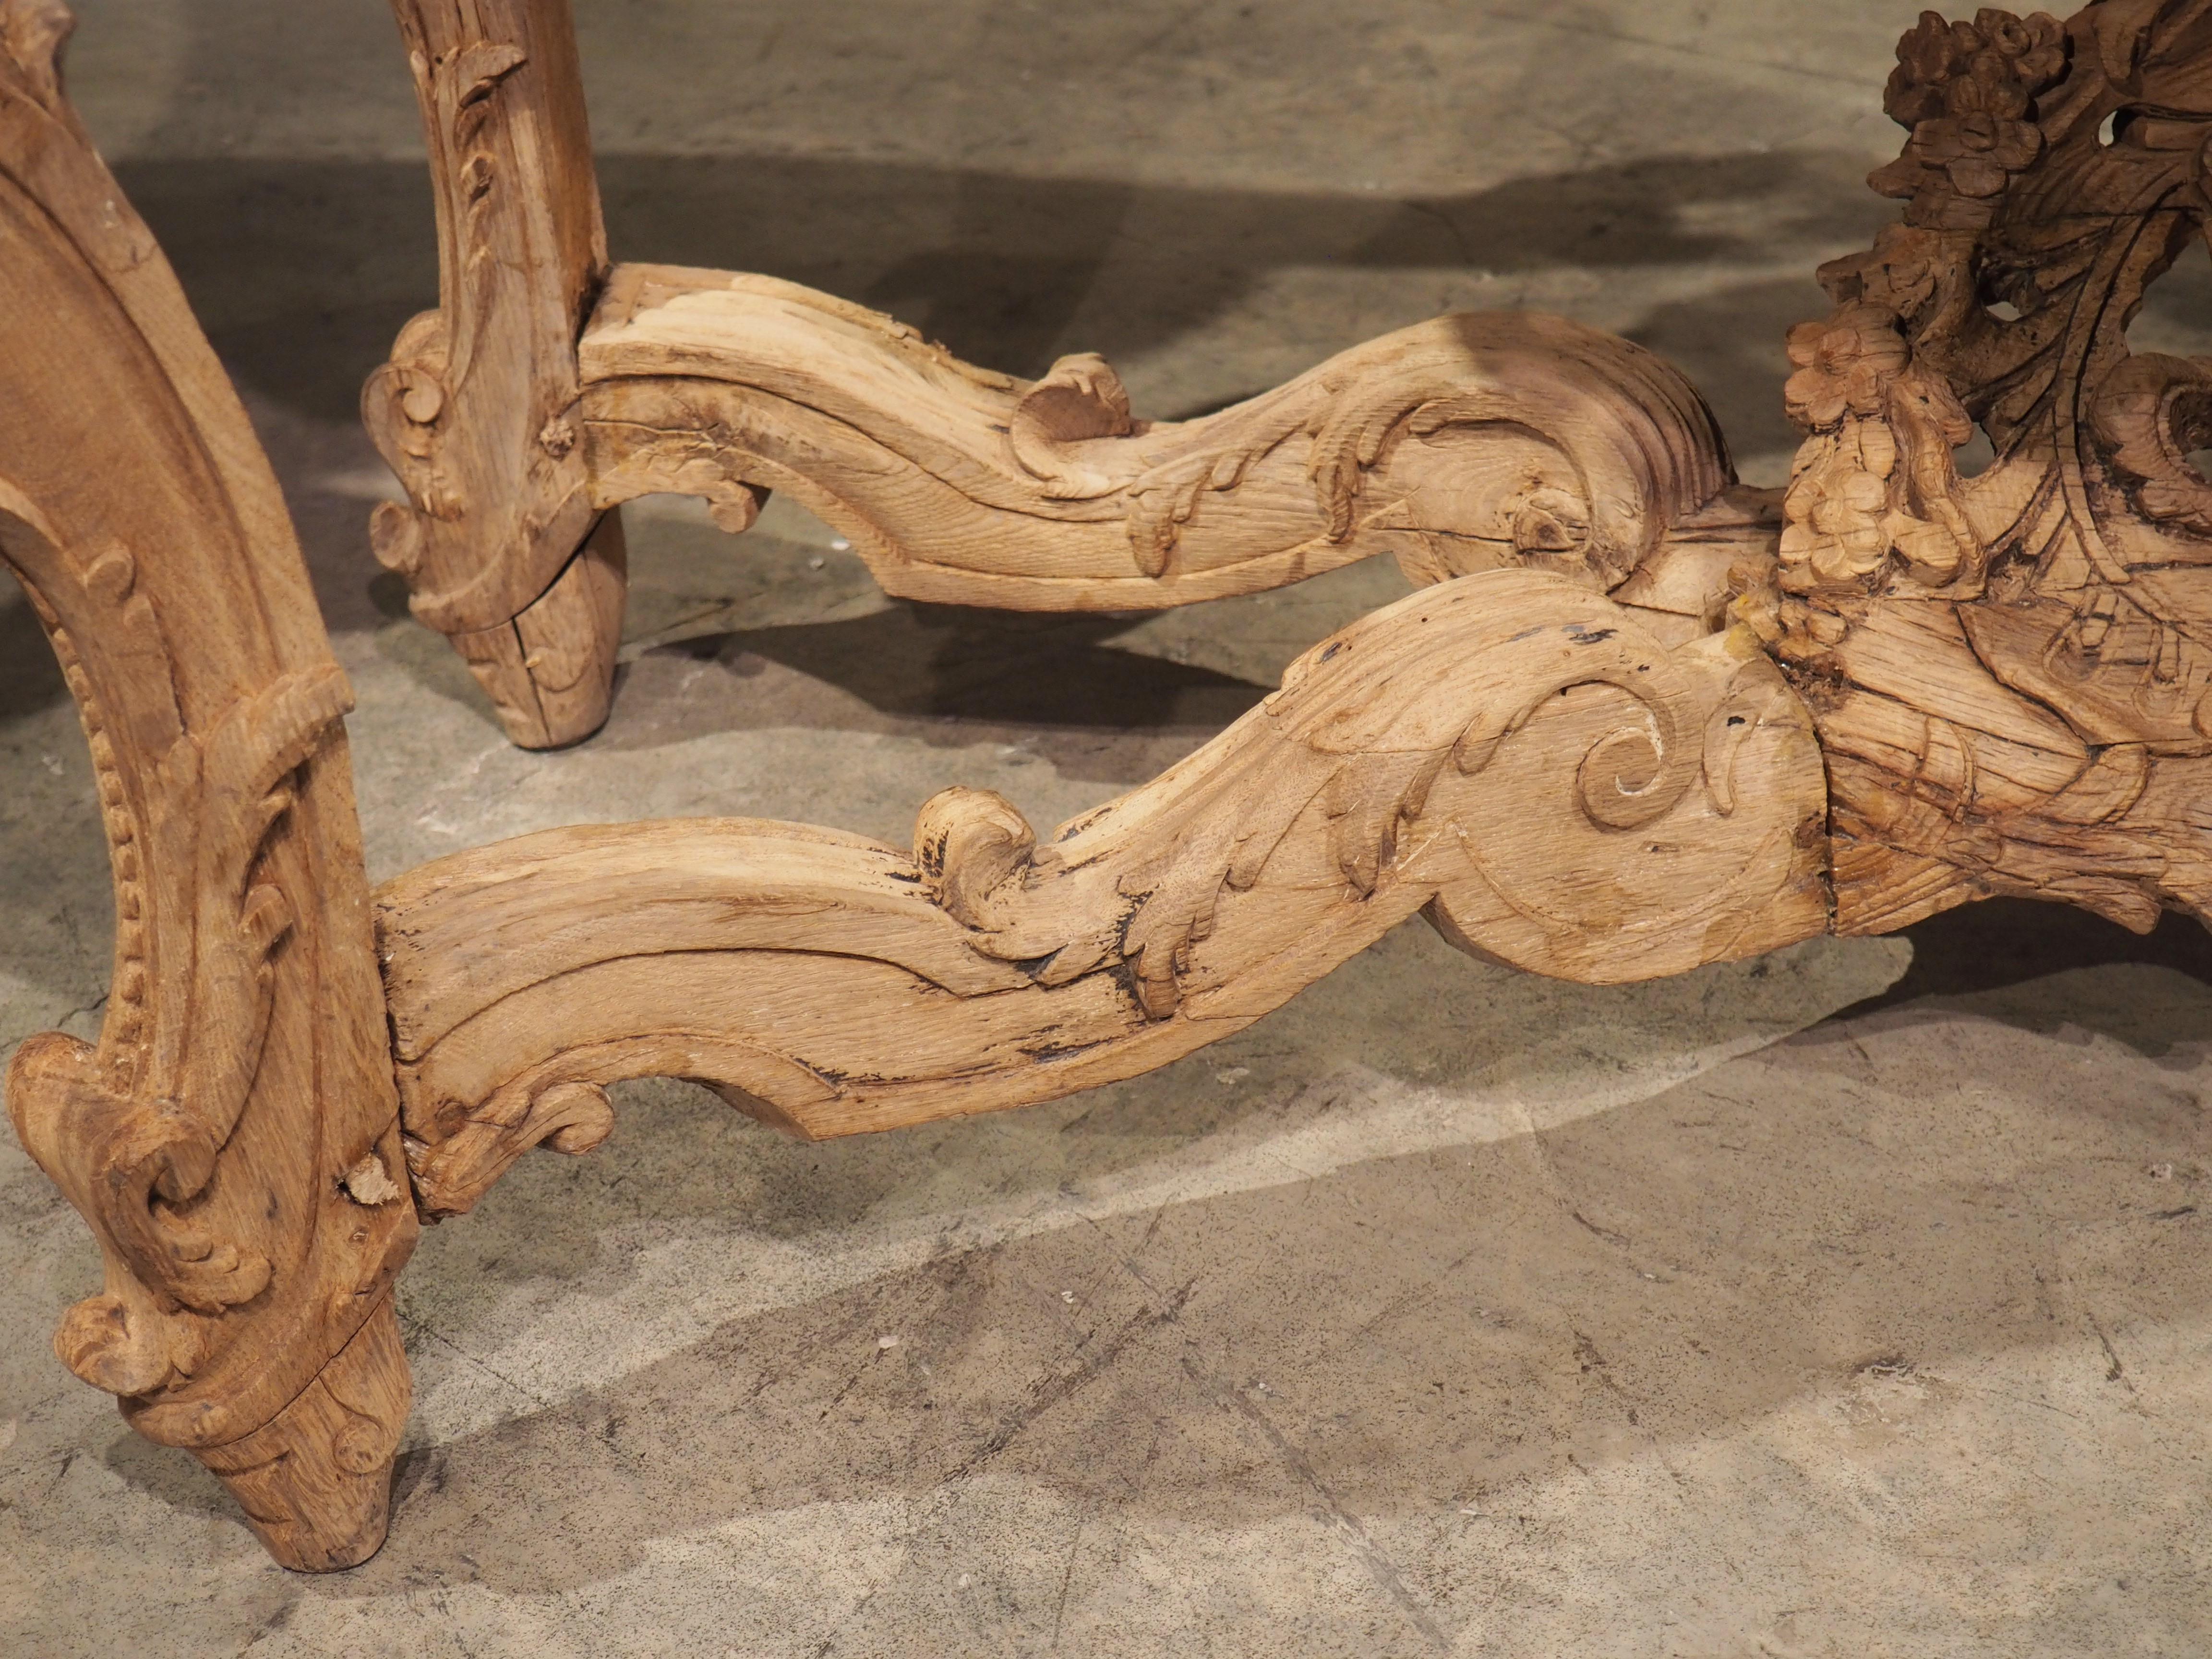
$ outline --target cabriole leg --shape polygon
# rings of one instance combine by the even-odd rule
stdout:
[[[352,694],[331,653],[279,491],[244,413],[149,231],[126,204],[62,94],[55,56],[69,17],[44,0],[0,0],[0,562],[18,579],[56,653],[86,732],[114,878],[115,963],[97,1042],[45,1032],[20,1044],[8,1068],[7,1108],[21,1145],[80,1212],[102,1251],[105,1285],[61,1316],[54,1349],[76,1376],[118,1396],[128,1421],[150,1441],[197,1451],[232,1485],[276,1557],[292,1567],[343,1567],[376,1547],[408,1382],[391,1310],[392,1283],[418,1235],[400,1137],[343,719]]]

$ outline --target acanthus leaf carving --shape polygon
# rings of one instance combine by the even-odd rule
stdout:
[[[617,266],[580,347],[585,443],[601,506],[661,489],[721,498],[737,488],[786,489],[849,538],[888,591],[922,599],[1053,609],[1154,606],[1264,588],[1387,550],[1421,581],[1522,562],[1613,588],[1728,489],[1733,479],[1711,416],[1680,375],[1648,352],[1560,319],[1510,313],[1443,317],[1354,349],[1271,392],[1187,422],[1139,419],[1111,367],[1092,354],[1065,358],[1035,385],[971,368],[891,319],[780,280],[661,267]]]
[[[155,1311],[211,1314],[254,1298],[269,1282],[270,1263],[260,1251],[222,1237],[193,1213],[236,1125],[259,1066],[272,1001],[268,957],[293,921],[293,907],[278,885],[253,875],[268,834],[292,802],[284,782],[351,703],[343,675],[333,664],[286,678],[231,706],[205,736],[181,732],[158,763],[144,834],[160,850],[161,866],[146,873],[159,890],[138,901],[150,908],[165,958],[189,960],[189,973],[118,975],[121,999],[146,1000],[144,1012],[120,1016],[143,1035],[118,1082],[91,1045],[56,1036],[21,1052],[10,1075],[9,1098],[24,1144],[57,1180],[82,1188],[86,1208],[155,1300]],[[80,1370],[147,1373],[148,1365],[103,1358],[93,1334],[112,1328],[128,1338],[127,1323],[100,1316],[82,1321],[71,1345]]]
[[[1034,386],[962,363],[906,326],[842,301],[762,276],[604,264],[573,42],[562,9],[497,0],[460,12],[399,0],[440,203],[442,323],[411,323],[365,392],[364,416],[412,503],[376,509],[377,554],[409,581],[416,616],[453,639],[514,740],[536,748],[576,739],[604,716],[606,698],[545,697],[513,634],[586,532],[585,515],[653,490],[701,495],[725,529],[744,529],[769,489],[786,489],[848,538],[888,592],[925,601],[1058,610],[1139,609],[1261,590],[1386,552],[1421,583],[1522,562],[1613,589],[1735,483],[1711,415],[1680,376],[1648,352],[1559,319],[1506,313],[1437,319],[1347,352],[1277,390],[1189,422],[1139,419],[1115,369],[1093,353],[1063,357]],[[569,607],[557,626],[584,634],[600,682],[612,675],[614,611]]]
[[[286,781],[351,704],[343,673],[327,662],[235,699],[203,732],[184,724],[175,699],[173,658],[128,549],[109,541],[65,556],[54,528],[20,489],[0,483],[0,515],[20,528],[10,550],[79,705],[92,752],[116,882],[117,967],[99,1048],[53,1032],[25,1042],[9,1069],[9,1106],[24,1146],[98,1227],[113,1257],[107,1290],[75,1310],[56,1336],[57,1352],[85,1380],[137,1395],[193,1371],[209,1337],[194,1318],[253,1300],[269,1283],[272,1264],[259,1249],[222,1236],[199,1211],[259,1067],[272,997],[267,959],[295,919],[282,888],[257,874],[269,834],[293,802]],[[116,706],[91,673],[76,640],[88,629],[99,638],[103,675],[130,694]],[[145,761],[134,776],[125,753]]]
[[[2212,541],[2212,485],[2188,459],[2212,436],[2212,362],[2156,354],[2132,355],[2113,369],[2101,386],[2091,414],[2098,436],[2110,447],[2110,459],[2144,514],[2183,532]]]
[[[605,1085],[627,1076],[674,1073],[711,1084],[760,1116],[811,1137],[1036,1100],[1141,1071],[1253,1019],[1398,922],[1425,910],[1455,942],[1523,966],[1585,978],[1628,977],[1800,939],[1825,927],[1820,761],[1804,710],[1741,629],[1667,645],[1640,614],[1558,575],[1500,569],[1430,587],[1352,626],[1302,658],[1267,702],[1152,783],[1040,838],[1012,805],[986,791],[946,790],[922,806],[911,853],[797,826],[714,820],[548,833],[426,865],[379,896],[380,928],[417,1185],[430,1213],[463,1211],[530,1144],[574,1149],[605,1133]],[[468,942],[495,934],[506,946],[494,961]]]
[[[562,14],[513,0],[461,9],[409,3],[396,6],[424,121],[439,218],[440,307],[411,319],[362,390],[363,422],[409,498],[374,508],[370,532],[378,559],[408,581],[415,615],[452,638],[516,743],[540,748],[577,740],[605,720],[621,609],[552,597],[581,560],[598,521],[578,428],[575,337],[605,269],[596,191],[550,186],[568,167],[589,172],[580,100],[548,100],[545,83],[574,58]],[[578,636],[568,653],[585,664],[580,678],[561,686],[539,684],[526,634]]]
[[[339,720],[350,697],[327,648],[279,489],[242,409],[157,246],[103,165],[52,71],[63,15],[35,0],[0,0],[0,268],[11,303],[0,307],[0,551],[53,647],[85,734],[113,879],[115,951],[96,1044],[52,1031],[21,1043],[9,1066],[8,1103],[21,1141],[86,1220],[102,1255],[104,1286],[61,1318],[54,1350],[77,1376],[119,1396],[125,1419],[153,1442],[189,1448],[226,1479],[250,1483],[249,1518],[281,1562],[319,1569],[358,1562],[380,1540],[389,1441],[328,1433],[341,1425],[300,1406],[342,1387],[395,1433],[409,1389],[397,1341],[360,1343],[363,1331],[391,1332],[391,1283],[417,1235],[410,1204],[363,1205],[344,1182],[367,1159],[403,1168],[366,911],[366,885]]]
[[[27,1142],[96,1224],[110,1280],[63,1321],[64,1357],[222,1473],[285,1559],[345,1565],[373,1547],[406,1393],[389,1291],[408,1173],[429,1214],[464,1211],[527,1148],[585,1152],[611,1132],[617,1079],[683,1076],[800,1135],[836,1134],[1020,1103],[1133,1075],[1242,1027],[1416,912],[1467,951],[1593,983],[1667,973],[1834,931],[1887,931],[1970,896],[2033,892],[2147,928],[2166,904],[2211,915],[2212,486],[2191,459],[2212,431],[2212,367],[2126,349],[2127,318],[2206,215],[2212,0],[2102,0],[2067,24],[1992,9],[1906,34],[1887,102],[1910,137],[1874,184],[1908,206],[1869,252],[1826,269],[1834,314],[1792,334],[1790,407],[1808,434],[1787,492],[1742,489],[1697,393],[1647,353],[1553,318],[1442,318],[1348,352],[1274,392],[1190,422],[1145,422],[1102,357],[1065,357],[1034,386],[968,367],[887,318],[770,279],[604,264],[561,6],[401,2],[440,170],[442,307],[413,321],[368,389],[370,425],[410,495],[373,520],[376,550],[477,672],[520,741],[581,736],[603,712],[624,557],[613,506],[648,489],[696,490],[733,530],[785,487],[842,528],[896,592],[1043,608],[1110,608],[1249,591],[1387,550],[1427,589],[1316,647],[1257,710],[1153,782],[1041,837],[1003,798],[952,789],[922,806],[911,850],[804,826],[726,820],[558,830],[424,866],[379,896],[386,994],[406,1130],[374,1112],[385,1050],[276,1020],[275,985],[344,976],[343,949],[291,971],[317,920],[306,874],[360,878],[318,750],[345,704],[336,668],[252,637],[182,678],[125,538],[81,533],[61,565],[39,553],[29,586],[84,712],[118,875],[118,980],[100,1048],[53,1034],[23,1045],[10,1091]],[[247,1417],[178,1385],[235,1354],[221,1339],[304,1285],[276,1346],[291,1368]],[[312,1164],[304,1210],[246,1238],[225,1169]],[[6,96],[56,109],[32,0],[0,0]],[[349,1119],[275,1097],[367,1055]],[[260,592],[170,573],[203,615],[263,619]],[[151,257],[127,226],[101,246],[111,275]],[[292,1133],[276,1159],[233,1151],[276,1117]],[[1955,453],[1980,426],[1996,462],[1966,477]],[[289,1528],[320,1506],[349,1523],[302,1542]],[[326,817],[278,829],[320,777]],[[0,532],[38,515],[0,485]],[[225,546],[196,575],[236,574]]]
[[[501,253],[493,194],[501,167],[490,101],[500,83],[528,60],[525,50],[510,40],[472,39],[415,64],[417,77],[428,77],[426,107],[437,112],[432,131],[443,140],[434,164],[454,180],[454,252],[465,295],[446,296],[441,305],[452,337],[445,368],[453,385],[468,380],[495,298],[493,289]]]
[[[2212,366],[2130,349],[2126,332],[2148,288],[2206,224],[2204,156],[2212,135],[2212,87],[2200,0],[2093,5],[2065,23],[1984,9],[1968,24],[1928,16],[1900,42],[1887,107],[1911,132],[1902,156],[1870,181],[1909,205],[1867,252],[1832,262],[1820,272],[1837,312],[1792,334],[1791,412],[1808,431],[1789,495],[1779,571],[1748,579],[1737,611],[1754,624],[1811,696],[1832,763],[1839,928],[1878,932],[1992,891],[2061,897],[2142,928],[2167,904],[2212,915],[2212,846],[2182,799],[2212,752],[2212,491],[2189,459],[2212,430]],[[1996,459],[1976,477],[1960,477],[1952,455],[1975,424],[1987,433]]]

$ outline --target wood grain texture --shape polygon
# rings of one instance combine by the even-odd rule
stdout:
[[[568,0],[394,0],[424,124],[437,216],[441,304],[411,319],[362,390],[363,418],[381,453],[405,487],[410,504],[380,503],[371,521],[378,558],[409,580],[415,615],[453,639],[514,741],[530,748],[573,742],[596,729],[606,714],[622,612],[618,524],[592,538],[596,517],[577,422],[576,334],[607,270],[605,241]]]
[[[2212,775],[2212,484],[2188,458],[2212,436],[2212,365],[2130,350],[2124,333],[2146,289],[2207,226],[2205,143],[2212,136],[2212,15],[2192,0],[2092,5],[2065,23],[1987,9],[1954,24],[1929,15],[1902,40],[1885,107],[1911,134],[1901,157],[1870,181],[1908,206],[1869,252],[1834,261],[1820,273],[1837,310],[1791,333],[1790,412],[1808,431],[1789,491],[1778,567],[1738,608],[1768,641],[1813,704],[1831,765],[1838,928],[1879,933],[1992,892],[2069,900],[2146,932],[2166,907],[2212,917],[2212,836],[2203,809]],[[1953,456],[1979,425],[1997,457],[1978,477],[1961,477]]]
[[[101,1246],[106,1288],[64,1315],[54,1346],[76,1375],[121,1397],[126,1418],[152,1440],[191,1448],[238,1490],[252,1467],[255,1524],[278,1559],[302,1566],[343,1565],[376,1547],[392,1439],[333,1438],[334,1419],[295,1409],[313,1389],[338,1387],[380,1423],[404,1417],[408,1374],[394,1345],[353,1352],[361,1331],[389,1326],[391,1281],[415,1241],[417,1220],[397,1185],[403,1165],[341,717],[351,696],[332,659],[275,480],[166,263],[61,97],[55,56],[70,19],[40,0],[0,0],[0,555],[21,583],[58,654],[90,743],[114,875],[117,957],[97,1044],[50,1032],[21,1044],[7,1076],[9,1111],[24,1146],[82,1213]],[[376,1502],[323,1478],[346,1458],[375,1477]]]
[[[1515,569],[1454,579],[1360,621],[1300,659],[1267,702],[1150,785],[1072,823],[1043,843],[1005,800],[979,791],[948,790],[922,807],[912,852],[821,830],[734,819],[556,830],[435,860],[380,890],[378,923],[416,1188],[428,1213],[462,1212],[530,1145],[586,1151],[612,1125],[603,1085],[627,1076],[673,1075],[708,1081],[758,1116],[811,1138],[1027,1103],[1136,1074],[1242,1028],[1419,911],[1462,947],[1523,968],[1599,983],[1642,978],[1770,949],[1821,932],[1827,921],[1820,759],[1803,708],[1741,629],[1669,647],[1637,613],[1559,575]]]
[[[727,528],[743,528],[769,489],[784,489],[849,538],[888,592],[917,599],[1034,610],[1152,608],[1265,589],[1388,551],[1419,581],[1524,563],[1615,586],[1678,526],[1718,500],[1734,480],[1711,416],[1680,373],[1642,348],[1554,316],[1507,313],[1440,317],[1345,352],[1276,391],[1190,422],[1139,420],[1112,368],[1095,354],[1064,358],[1036,383],[972,368],[890,318],[775,278],[651,266],[618,266],[580,343],[586,453],[600,505],[654,490],[704,495]]]
[[[411,320],[363,392],[364,418],[410,499],[375,510],[378,555],[409,580],[416,615],[453,638],[516,743],[542,748],[587,737],[605,715],[621,616],[618,560],[571,565],[594,512],[653,490],[702,495],[725,529],[743,531],[770,489],[785,489],[849,538],[889,592],[927,601],[1042,610],[1154,608],[1273,587],[1386,551],[1423,582],[1517,562],[1573,572],[1610,588],[1680,525],[1712,507],[1734,480],[1711,416],[1679,373],[1639,347],[1559,319],[1521,313],[1436,319],[1340,356],[1274,392],[1188,423],[1140,419],[1113,368],[1094,354],[1065,356],[1034,384],[963,364],[899,323],[834,297],[763,276],[606,263],[568,0],[395,0],[428,137],[440,226],[441,308]],[[605,283],[587,328],[580,308]]]
[[[367,893],[339,721],[348,705],[269,469],[167,265],[67,110],[52,62],[67,14],[39,0],[0,1],[0,544],[51,638],[88,730],[116,879],[116,975],[97,1044],[50,1032],[21,1045],[7,1081],[17,1133],[100,1239],[106,1286],[64,1316],[56,1350],[153,1439],[190,1447],[226,1481],[278,1560],[341,1568],[376,1548],[409,1388],[389,1289],[426,1216],[464,1212],[531,1146],[584,1152],[614,1127],[608,1084],[647,1074],[695,1078],[785,1130],[817,1138],[1019,1105],[1134,1075],[1243,1028],[1416,913],[1471,953],[1589,984],[1663,975],[1835,931],[1876,933],[1995,891],[2065,900],[2146,928],[2166,906],[2212,918],[2212,484],[2190,458],[2212,443],[2212,365],[2129,351],[2124,331],[2144,290],[2212,215],[2212,3],[2106,0],[2074,18],[1926,19],[1903,40],[1887,106],[1912,137],[1875,184],[1911,204],[1872,250],[1822,270],[1836,310],[1792,333],[1789,407],[1808,434],[1785,493],[1736,488],[1706,409],[1679,374],[1638,349],[1553,318],[1444,317],[1353,349],[1261,398],[1188,423],[1143,422],[1103,360],[1068,357],[1034,384],[971,368],[883,316],[769,278],[605,263],[563,0],[399,0],[441,181],[441,307],[410,325],[365,404],[412,503],[380,512],[377,545],[477,672],[518,742],[571,741],[603,719],[623,598],[620,501],[651,489],[694,492],[741,530],[769,488],[788,489],[849,535],[888,589],[924,599],[1057,609],[1161,605],[1261,587],[1385,551],[1427,586],[1315,647],[1263,704],[1157,780],[1040,839],[1005,799],[954,787],[921,805],[911,848],[809,826],[721,819],[564,828],[449,856]],[[1979,426],[1996,461],[1962,477],[1956,453]]]

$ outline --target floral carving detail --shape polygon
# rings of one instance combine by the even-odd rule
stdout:
[[[1948,21],[1931,11],[1899,42],[1899,64],[1886,89],[1885,109],[1912,134],[1899,158],[1870,175],[1869,184],[1882,195],[1911,198],[1910,221],[1956,229],[1984,225],[2011,179],[2033,164],[2043,152],[2044,136],[2033,119],[2035,98],[2064,72],[2068,53],[2063,26],[2045,13],[2025,19],[1993,9],[1983,9],[1972,23]]]
[[[1845,307],[1826,321],[1798,325],[1788,336],[1789,356],[1796,370],[1784,386],[1785,408],[1795,422],[1809,429],[1834,426],[1848,413],[1867,417],[1881,415],[1889,383],[1909,365],[1911,355],[1893,313],[1870,304]]]
[[[1782,585],[1796,592],[1868,590],[1898,557],[1913,579],[1932,587],[1980,574],[1980,550],[1957,499],[1960,489],[1951,453],[1972,435],[1972,422],[1945,380],[1915,365],[1894,313],[1861,302],[1843,307],[1826,321],[1798,325],[1789,336],[1789,353],[1796,370],[1784,387],[1788,413],[1813,434],[1801,450],[1784,504],[1787,524],[1781,538]]]
[[[147,823],[130,824],[135,871],[140,841],[153,848],[149,887],[118,879],[118,893],[166,929],[170,960],[189,942],[190,971],[157,981],[131,1028],[154,1027],[127,1075],[103,1065],[94,1047],[53,1032],[27,1041],[10,1068],[9,1100],[23,1145],[95,1223],[131,1274],[73,1310],[57,1339],[57,1352],[82,1379],[124,1395],[143,1395],[192,1370],[201,1345],[179,1310],[210,1316],[255,1298],[270,1282],[273,1264],[264,1252],[220,1235],[198,1210],[245,1109],[261,1066],[275,1000],[270,957],[296,920],[292,897],[261,866],[267,840],[295,798],[289,776],[307,759],[352,702],[341,671],[328,663],[284,676],[233,704],[203,732],[179,732],[155,767]],[[128,556],[110,554],[106,585],[112,598],[129,593]],[[143,974],[118,977],[118,996],[137,1004],[149,995]]]

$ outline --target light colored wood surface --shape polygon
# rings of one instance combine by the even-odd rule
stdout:
[[[601,505],[654,490],[704,495],[726,527],[743,528],[768,489],[783,489],[850,538],[886,590],[913,599],[1035,610],[1150,608],[1261,590],[1388,552],[1418,581],[1525,562],[1613,587],[1675,526],[1718,499],[1732,478],[1711,416],[1680,374],[1640,347],[1556,317],[1507,313],[1440,317],[1345,352],[1276,391],[1189,422],[1139,420],[1112,368],[1095,355],[1064,358],[1036,383],[972,368],[887,316],[770,277],[618,265],[580,344],[587,455]]]
[[[28,591],[85,720],[111,847],[118,921],[114,986],[96,1046],[51,1032],[21,1045],[7,1081],[16,1131],[100,1239],[106,1287],[64,1315],[56,1350],[152,1439],[191,1448],[225,1480],[280,1561],[339,1568],[376,1548],[409,1387],[389,1290],[425,1215],[463,1212],[530,1146],[587,1152],[613,1125],[606,1085],[632,1076],[696,1077],[769,1123],[814,1138],[1018,1105],[1136,1074],[1243,1027],[1418,912],[1462,948],[1528,970],[1601,984],[1674,973],[1836,930],[1878,933],[1992,891],[2067,900],[2143,927],[2166,906],[2207,915],[2212,486],[2188,459],[2212,432],[2212,380],[2201,364],[2128,353],[2125,318],[2209,211],[2195,160],[2212,85],[2196,8],[2095,6],[2065,26],[1994,13],[1907,35],[1888,106],[1914,136],[1877,185],[1911,201],[1904,224],[1823,272],[1838,310],[1791,335],[1790,407],[1809,434],[1783,495],[1735,488],[1711,417],[1682,378],[1638,348],[1544,317],[1443,318],[1359,348],[1254,401],[1186,424],[1140,422],[1103,361],[1068,358],[1034,385],[970,369],[883,317],[781,282],[604,262],[566,16],[556,0],[402,1],[440,174],[445,294],[368,387],[368,416],[414,501],[380,514],[377,544],[469,659],[519,741],[569,741],[603,717],[622,598],[621,500],[648,489],[695,491],[740,529],[766,487],[788,488],[847,531],[888,588],[920,597],[1060,608],[1165,603],[1257,587],[1386,550],[1428,586],[1314,647],[1265,703],[1160,777],[1040,840],[1002,798],[952,787],[922,805],[910,850],[807,825],[707,819],[561,829],[434,861],[367,894],[339,721],[348,705],[267,464],[164,261],[69,113],[52,62],[66,15],[40,0],[0,0],[0,551]],[[1962,477],[1954,453],[1980,425],[1997,460]]]
[[[1462,947],[1531,970],[1601,983],[1653,976],[1802,940],[1826,927],[1821,764],[1804,708],[1741,629],[1668,648],[1641,616],[1556,574],[1509,569],[1462,578],[1415,593],[1315,647],[1266,703],[1158,779],[1041,841],[1001,798],[955,788],[922,807],[912,852],[799,826],[708,819],[556,830],[433,861],[380,890],[380,934],[417,1192],[432,1214],[463,1211],[528,1146],[586,1151],[611,1124],[602,1085],[623,1077],[673,1074],[712,1083],[754,1115],[811,1138],[1031,1103],[1139,1073],[1242,1028],[1419,911]]]
[[[1679,372],[1638,346],[1555,317],[1511,313],[1438,318],[1339,356],[1275,392],[1187,423],[1140,419],[1109,363],[1091,353],[1065,357],[1034,384],[964,364],[889,317],[773,277],[645,265],[606,266],[568,0],[394,0],[427,128],[440,226],[441,308],[411,320],[362,395],[367,424],[410,499],[375,509],[378,554],[410,581],[416,615],[453,637],[516,743],[543,748],[587,737],[605,718],[621,617],[618,562],[569,566],[593,511],[656,490],[703,496],[725,529],[743,531],[770,489],[784,489],[848,536],[888,592],[935,602],[1036,610],[1150,609],[1282,586],[1374,554],[1393,553],[1417,581],[1527,562],[1612,586],[1678,525],[1713,505],[1732,478],[1711,416]],[[587,329],[579,306],[605,281]]]
[[[378,558],[409,580],[416,616],[452,637],[516,743],[544,748],[587,736],[605,719],[623,610],[618,524],[598,531],[577,421],[576,335],[608,264],[567,0],[394,0],[424,125],[439,228],[440,306],[411,319],[362,390],[363,417],[383,456],[406,488],[410,505],[379,504],[371,528]]]
[[[384,1534],[384,1488],[409,1394],[406,1365],[390,1334],[392,1281],[417,1234],[408,1202],[341,716],[349,706],[272,474],[167,264],[61,98],[55,58],[68,15],[39,0],[0,3],[0,550],[46,629],[82,714],[98,781],[116,890],[116,971],[96,1045],[51,1032],[23,1042],[8,1073],[8,1105],[21,1142],[88,1219],[106,1261],[105,1290],[64,1314],[54,1346],[77,1376],[121,1397],[126,1418],[152,1440],[191,1448],[233,1486],[272,1554],[296,1567],[343,1566],[372,1553]]]
[[[1838,927],[1880,933],[1993,892],[2067,900],[2146,932],[2166,907],[2212,917],[2212,837],[2202,807],[2212,782],[2212,483],[2189,458],[2212,434],[2212,369],[2201,361],[2131,353],[2124,332],[2145,289],[2205,228],[2208,206],[2198,150],[2212,104],[2212,61],[2195,7],[2102,4],[2060,23],[1987,10],[1956,25],[1929,17],[1903,40],[1885,107],[1912,133],[1902,156],[1871,180],[1908,206],[1869,252],[1833,261],[1820,273],[1838,309],[1791,332],[1790,413],[1809,430],[1789,490],[1778,566],[1738,608],[1766,637],[1815,710],[1833,790]],[[1980,426],[1995,446],[1995,464],[1962,478],[1952,455]]]

